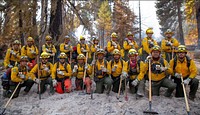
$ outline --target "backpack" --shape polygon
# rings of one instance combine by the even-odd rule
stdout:
[[[114,60],[111,60],[111,69],[113,65],[114,64]],[[123,60],[121,58],[120,61],[123,69]],[[122,69],[122,71],[123,71],[123,70]]]
[[[67,64],[66,62],[64,67],[66,72],[68,72],[67,68]],[[56,64],[57,66],[56,67],[57,69],[56,70],[58,69],[60,64],[58,61]],[[56,75],[57,75],[57,71],[56,71]]]
[[[191,61],[190,57],[186,55],[187,66],[189,69],[190,65],[190,61]],[[175,70],[177,63],[177,55],[176,57],[175,55],[174,60],[173,70]]]

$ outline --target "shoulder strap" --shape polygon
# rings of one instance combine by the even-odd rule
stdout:
[[[187,65],[188,69],[190,67],[190,63],[191,59],[190,57],[186,55]]]

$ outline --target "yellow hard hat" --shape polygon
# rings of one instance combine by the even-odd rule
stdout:
[[[130,55],[138,55],[137,51],[134,49],[130,49],[128,53],[130,57]]]
[[[85,58],[86,58],[84,54],[79,54],[77,57],[78,60],[82,60],[81,59],[85,60]]]
[[[61,55],[58,56],[58,58],[67,58],[67,55],[63,52],[59,54]]]
[[[15,40],[13,43],[13,45],[17,44],[15,45],[20,45],[21,44],[19,40]]]
[[[153,29],[152,28],[148,28],[146,31],[146,34],[153,34]]]
[[[52,40],[52,37],[49,35],[48,34],[45,38],[46,41],[48,41]]]
[[[50,57],[49,53],[45,52],[42,52],[40,58],[49,58]]]
[[[155,45],[151,48],[151,52],[154,51],[161,51],[161,49],[159,45]]]
[[[98,49],[96,55],[101,54],[105,54],[105,51],[102,49]]]
[[[85,40],[85,37],[81,36],[80,35],[80,40]]]
[[[27,40],[27,42],[34,42],[34,39],[32,37],[28,37]]]
[[[20,61],[29,61],[27,56],[21,56],[20,59]]]
[[[118,37],[116,33],[114,31],[111,35],[112,38],[117,38]]]
[[[114,49],[112,53],[114,55],[121,55],[121,53],[118,49]]]
[[[128,32],[126,36],[128,37],[129,36],[134,36],[132,32]]]
[[[178,47],[178,51],[176,52],[183,52],[187,53],[187,49],[185,45],[179,45]]]
[[[174,34],[171,29],[167,29],[167,32],[166,30],[165,35],[168,34]]]

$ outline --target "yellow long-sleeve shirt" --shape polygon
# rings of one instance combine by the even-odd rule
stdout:
[[[7,68],[10,63],[10,61],[17,62],[21,61],[20,60],[20,55],[21,57],[20,51],[12,50],[14,49],[9,48],[6,53],[6,55],[4,59],[4,66]],[[13,53],[10,52],[14,52],[14,54],[17,54],[15,55],[13,55]]]
[[[39,76],[41,80],[43,80],[47,79],[47,76],[48,78],[51,74],[53,67],[53,65],[49,62],[46,64],[41,64],[40,62],[39,66],[40,64]],[[35,80],[36,78],[35,73],[37,76],[38,72],[38,64],[36,64],[31,70],[30,72],[32,76],[32,79]],[[50,70],[48,71],[45,70],[46,67]]]
[[[71,67],[69,64],[65,63],[66,64],[60,64],[62,63],[58,62],[56,63],[55,63],[53,67],[52,73],[51,76],[52,74],[52,79],[55,79],[56,77],[61,78],[67,77],[71,77],[72,72]],[[65,74],[63,75],[58,74],[59,70],[60,71],[61,71]],[[65,71],[65,67],[66,65],[66,69]],[[59,64],[59,68],[58,66]]]
[[[31,59],[37,58],[35,57],[39,54],[38,49],[35,45],[33,45],[30,47],[27,45],[26,45],[22,47],[21,52],[22,57],[23,56],[27,56]]]
[[[191,58],[190,62],[190,66],[188,69],[187,65],[187,61],[186,56],[183,62],[180,62],[177,58],[177,63],[175,68],[173,68],[174,66],[174,59],[170,60],[170,67],[172,71],[173,69],[172,75],[174,75],[176,73],[182,74],[183,78],[187,77],[188,75],[190,79],[191,77],[191,79],[196,77],[197,75],[197,68],[193,60]]]
[[[128,41],[126,39],[123,44],[123,46],[125,50],[129,50],[133,48],[137,50],[139,46],[138,46],[137,42],[133,41],[130,42],[133,43],[133,46],[129,45]]]
[[[52,54],[52,53],[56,53],[57,51],[54,45],[52,44],[50,44],[50,45],[46,43],[46,45],[45,43],[42,47],[42,51],[45,52]]]
[[[61,44],[60,45],[60,52],[62,52],[66,53],[66,54],[70,52],[71,49],[72,51],[72,46],[68,44],[63,43]]]
[[[120,76],[123,71],[126,72],[127,72],[127,64],[124,60],[120,60],[117,62],[114,61],[114,62],[111,61],[113,60],[109,61],[107,67],[109,75],[112,75],[114,77]],[[118,66],[117,67],[115,72],[112,72],[112,68],[114,68],[114,66]]]
[[[164,65],[162,65],[160,61],[161,60],[157,61],[152,60],[152,64],[157,63],[157,64],[161,64],[161,65],[165,67],[169,67],[168,68],[167,70],[160,73],[153,73],[152,70],[153,72],[153,68],[151,68],[151,76],[152,81],[159,81],[166,77],[166,73],[171,74],[172,72],[171,68],[169,66],[168,62],[164,59],[163,58]],[[148,69],[149,71],[149,67],[148,63],[144,63],[143,67],[139,70],[141,70],[141,76],[138,76],[138,79],[139,81],[143,79],[144,76],[142,75],[145,73],[147,73],[149,77]]]
[[[97,45],[98,44],[94,44],[92,45],[91,46],[91,53],[93,53],[97,51],[97,47],[96,49]],[[99,48],[101,48],[100,46]]]
[[[31,76],[27,69],[28,67],[25,66],[25,67],[21,69],[21,67],[13,67],[11,70],[11,81],[14,82],[20,82],[28,80],[30,77],[31,79]],[[24,74],[25,75],[25,79],[20,78],[19,74]]]
[[[84,70],[85,66],[83,65],[84,66],[80,66],[78,63],[78,68],[77,72],[73,73],[75,77],[76,76],[78,79],[82,79],[84,77],[84,73],[85,69]],[[86,75],[91,75],[92,73],[92,67],[88,64],[87,63],[88,69],[86,71]]]
[[[151,40],[155,46],[156,44],[157,46],[157,42],[153,39],[151,38],[147,38],[147,37],[143,39],[142,42],[143,50],[147,52],[149,55],[150,53],[149,43],[148,40]]]
[[[95,73],[97,74],[95,74],[97,78],[101,78],[106,77],[103,75],[108,74],[110,73],[108,72],[106,73],[102,72],[101,68],[103,67],[107,69],[109,68],[107,68],[108,62],[105,60],[104,59],[101,63],[98,59],[95,64]]]
[[[107,44],[107,50],[109,53],[113,53],[111,52],[115,49],[113,45],[112,44],[113,41],[109,41]],[[116,42],[117,46],[117,49],[120,50],[121,49],[119,44],[117,43]]]
[[[173,46],[174,48],[179,46],[179,44],[178,40],[174,38],[168,39],[164,38],[166,39],[163,39],[161,43],[161,47],[162,51],[167,52],[172,52],[172,48]],[[171,42],[172,43],[172,47],[171,46],[168,46],[166,45],[167,41]],[[176,51],[175,50],[175,52],[176,52]]]

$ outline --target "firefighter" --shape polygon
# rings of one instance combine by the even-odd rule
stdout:
[[[108,72],[109,72],[107,68],[108,62],[104,59],[105,51],[102,49],[98,49],[96,53],[97,59],[98,60],[94,63],[93,67],[94,65],[94,70],[95,74],[94,76],[94,80],[96,83],[96,89],[95,93],[103,93],[105,88],[107,89],[107,92],[105,93],[109,94],[111,89],[112,83],[113,81],[108,74]],[[106,84],[106,88],[105,86]]]
[[[150,53],[150,49],[155,45],[157,45],[157,42],[152,38],[153,32],[152,28],[148,28],[146,31],[147,37],[145,37],[142,41],[142,57],[141,58],[144,62],[146,58]]]
[[[162,40],[161,45],[162,52],[164,53],[163,56],[168,62],[173,58],[174,58],[176,50],[179,45],[179,43],[177,39],[171,37],[173,36],[171,35],[175,34],[169,29],[167,29],[167,31],[165,33],[166,38]]]
[[[151,52],[150,50],[152,56],[148,56],[147,59],[148,61],[151,60],[151,71],[152,87],[152,95],[160,96],[158,95],[160,94],[159,92],[161,87],[163,87],[167,88],[167,90],[164,95],[166,97],[171,97],[171,95],[173,91],[176,87],[176,84],[172,82],[172,81],[168,79],[168,74],[171,74],[172,72],[172,71],[169,67],[169,65],[167,61],[160,56],[161,52],[161,50],[160,46],[156,45],[153,48],[152,46]],[[147,71],[148,73],[149,67],[147,62],[144,66],[145,66],[144,70],[143,71],[148,74]],[[140,81],[145,76],[140,76],[139,78],[138,76],[138,81]]]
[[[111,39],[107,44],[107,61],[110,61],[112,57],[112,53],[114,49],[122,50],[121,49],[119,43],[117,41],[117,37],[118,37],[116,33],[114,31],[111,35]]]
[[[53,66],[49,61],[48,63],[48,59],[50,56],[47,52],[43,52],[40,57],[41,61],[41,63],[39,63],[39,68],[38,68],[38,64],[35,65],[30,72],[32,76],[32,78],[35,82],[39,84],[40,82],[40,92],[38,90],[38,93],[41,93],[41,94],[45,92],[46,90],[46,86],[47,84],[50,85],[50,93],[53,94],[54,94],[54,91],[53,84],[51,76],[50,77],[53,67]],[[38,75],[38,71],[39,69],[39,77]]]
[[[57,51],[55,47],[52,42],[52,37],[49,35],[48,34],[45,38],[46,42],[42,47],[42,52],[46,52],[50,54],[50,56],[49,61],[53,64],[54,64],[55,56],[55,55]]]
[[[20,93],[21,87],[25,87],[24,92],[23,94],[26,95],[30,90],[34,83],[34,82],[35,81],[31,80],[31,76],[29,72],[29,67],[27,66],[27,62],[29,61],[27,56],[21,56],[20,60],[20,64],[17,66],[12,68],[11,73],[10,89],[5,93],[7,94],[3,94],[5,95],[3,96],[10,97],[17,86],[19,84],[20,84],[15,93],[13,97],[14,98],[18,97],[19,93]]]
[[[84,86],[86,86],[86,93],[89,94],[91,93],[91,86],[92,82],[90,77],[88,76],[92,74],[92,70],[90,65],[86,63],[86,58],[84,54],[79,54],[77,58],[78,63],[76,63],[78,64],[74,66],[73,71],[73,75],[76,76],[75,83],[76,86],[76,90],[84,90]]]
[[[93,41],[93,42],[90,49],[91,49],[91,60],[93,60],[95,55],[95,52],[100,48],[99,43],[99,42],[98,38],[95,36],[92,37]]]
[[[80,37],[80,43],[77,44],[77,53],[80,54],[84,54],[86,57],[86,53],[89,53],[90,50],[89,47],[85,42],[85,37],[81,36]],[[89,58],[90,58],[90,57],[89,56]]]
[[[20,60],[21,53],[20,46],[21,43],[17,40],[15,40],[12,45],[12,47],[7,50],[6,55],[4,60],[4,64],[5,68],[10,68],[14,67],[16,62],[18,63]]]
[[[138,58],[138,54],[136,50],[134,49],[130,49],[128,53],[128,56],[130,60],[127,61],[127,65],[128,63],[127,67],[129,78],[129,84],[130,92],[132,93],[136,93],[137,96],[142,97],[144,96],[145,80],[143,79],[142,78],[139,82],[138,77],[146,75],[144,74],[146,73],[141,70],[142,69],[144,68],[144,64],[143,61],[139,60]]]
[[[175,96],[178,97],[182,97],[184,96],[183,92],[182,83],[180,78],[183,77],[183,83],[186,85],[190,85],[189,99],[194,101],[195,97],[199,84],[199,80],[196,78],[197,74],[197,68],[193,59],[190,59],[189,55],[188,57],[187,54],[187,50],[185,46],[183,45],[179,45],[178,47],[177,56],[178,57],[176,57],[170,61],[170,67],[173,71],[174,81],[177,85],[176,90]]]
[[[67,61],[71,63],[71,59],[70,61],[71,58],[70,58],[72,54],[73,50],[73,48],[71,44],[70,43],[70,37],[69,36],[65,36],[65,40],[63,44],[62,42],[60,45],[60,52],[64,52],[67,56],[68,61],[67,59]]]
[[[120,58],[121,57],[121,53],[118,49],[114,49],[112,55],[113,53],[113,60],[110,60],[107,66],[108,72],[110,76],[111,74],[111,77],[113,81],[113,86],[112,91],[116,93],[118,93],[120,81],[121,78],[123,80],[122,83],[121,91],[123,92],[125,89],[125,82],[124,82],[126,77],[128,76],[127,71],[127,65],[125,61]]]
[[[33,68],[36,63],[36,58],[38,54],[39,54],[38,49],[34,43],[34,39],[32,37],[28,37],[27,40],[27,45],[24,45],[21,50],[21,55],[24,56],[28,56],[30,64],[29,62],[28,65],[31,70],[32,66]]]
[[[126,37],[128,38],[125,38],[125,40],[123,44],[124,52],[124,60],[127,61],[128,61],[128,53],[130,49],[136,49],[137,50],[138,49],[138,45],[136,41],[134,39],[134,35],[130,32],[129,31]]]
[[[72,73],[70,63],[69,65],[66,61],[67,55],[63,52],[58,56],[59,60],[59,61],[55,63],[53,67],[52,74],[51,74],[52,76],[53,86],[55,86],[56,90],[56,92],[61,94],[67,92],[65,93],[70,93],[72,89],[71,79],[71,75]]]

